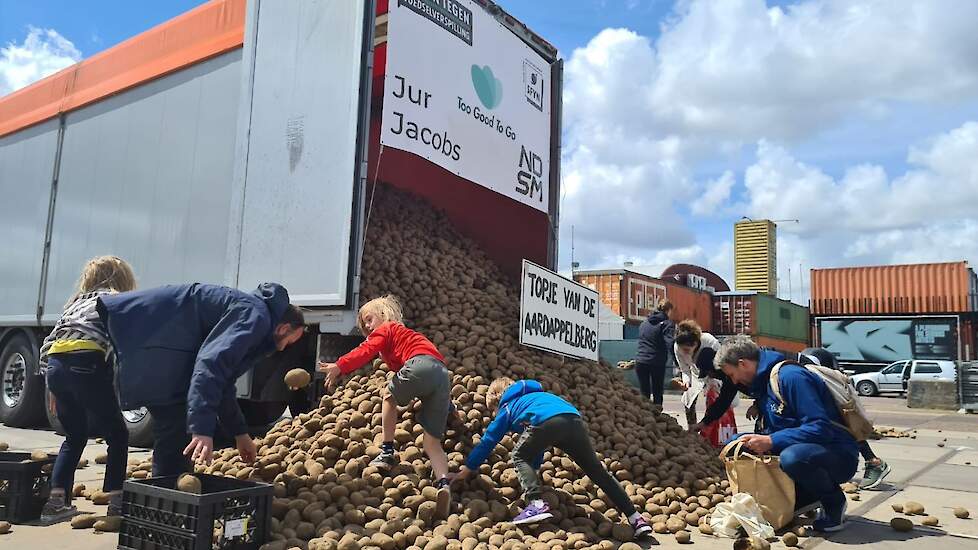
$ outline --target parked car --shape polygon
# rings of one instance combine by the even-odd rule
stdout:
[[[909,380],[931,380],[936,379],[955,380],[955,365],[953,361],[943,360],[906,360],[894,362],[877,372],[858,374],[850,378],[861,396],[874,396],[884,392],[906,393]]]

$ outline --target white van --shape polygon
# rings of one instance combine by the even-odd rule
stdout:
[[[894,362],[878,372],[859,374],[850,377],[860,395],[865,396],[873,396],[888,392],[906,393],[909,380],[931,380],[936,379],[955,380],[955,365],[953,361],[943,360],[906,360]]]

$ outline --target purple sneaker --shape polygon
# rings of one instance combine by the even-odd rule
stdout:
[[[544,502],[541,506],[537,506],[532,503],[528,504],[524,509],[512,522],[517,525],[537,523],[553,517],[549,510],[549,506]]]
[[[652,534],[652,529],[644,517],[640,516],[631,524],[634,531],[634,537],[637,539],[643,538],[648,536]]]

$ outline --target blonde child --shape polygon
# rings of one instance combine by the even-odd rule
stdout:
[[[404,326],[401,307],[395,297],[388,295],[368,302],[360,308],[357,323],[366,340],[334,363],[321,363],[318,368],[327,374],[326,387],[329,392],[335,387],[340,376],[361,368],[379,354],[394,374],[388,384],[382,407],[382,427],[383,435],[382,452],[369,464],[383,468],[390,468],[398,464],[394,438],[398,415],[398,406],[407,406],[415,399],[420,399],[421,405],[415,417],[424,429],[423,448],[431,462],[438,494],[436,512],[443,517],[447,515],[450,500],[447,457],[442,445],[448,417],[453,408],[450,395],[451,382],[442,356],[434,344],[421,334]]]
[[[589,439],[588,429],[577,409],[559,396],[546,392],[540,383],[534,380],[516,381],[503,377],[492,382],[486,396],[486,404],[490,411],[498,408],[498,413],[478,444],[470,453],[456,480],[461,482],[476,473],[502,438],[509,432],[522,433],[511,455],[527,506],[512,520],[514,524],[532,524],[552,518],[548,504],[544,501],[537,471],[542,462],[544,452],[551,447],[557,447],[572,458],[586,475],[606,494],[620,513],[627,518],[637,539],[651,535],[652,528],[630,500],[625,491],[600,462]]]
[[[121,498],[127,458],[128,433],[114,388],[112,361],[112,345],[96,309],[98,297],[105,294],[130,291],[136,287],[134,274],[128,263],[116,256],[101,256],[90,260],[84,267],[75,294],[68,302],[60,319],[42,345],[40,362],[45,375],[48,388],[54,396],[57,416],[65,431],[65,440],[61,447],[52,472],[50,497],[42,509],[42,518],[47,522],[65,519],[77,511],[71,504],[74,473],[92,431],[88,425],[89,413],[101,431],[109,448],[102,490],[111,496],[107,515],[119,515],[121,511]]]

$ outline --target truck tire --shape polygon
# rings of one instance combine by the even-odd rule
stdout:
[[[133,410],[126,410],[122,411],[129,434],[129,446],[134,447],[149,448],[153,446],[154,439],[153,430],[153,420],[148,410],[145,407]]]
[[[878,392],[876,386],[871,381],[867,380],[862,380],[857,386],[857,390],[860,395],[866,397],[876,396]]]
[[[37,363],[38,352],[27,337],[20,333],[10,338],[0,351],[0,420],[8,426],[25,428],[41,425],[45,419],[44,403],[45,382],[43,376],[34,374]]]

